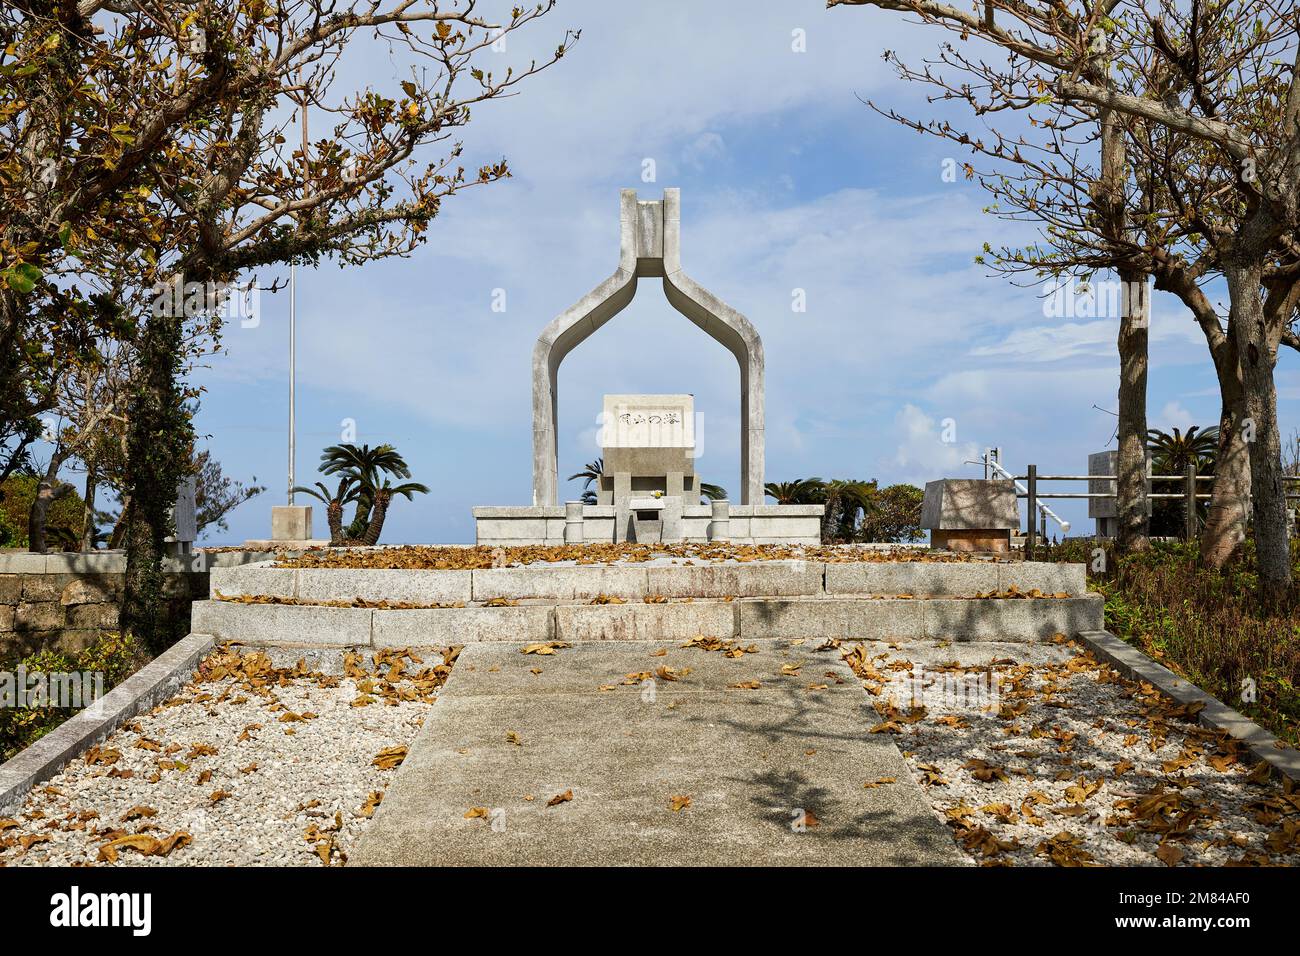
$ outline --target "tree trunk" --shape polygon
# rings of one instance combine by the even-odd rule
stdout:
[[[391,498],[391,492],[380,488],[376,493],[370,513],[370,519],[361,541],[362,545],[369,546],[376,545],[382,532],[382,527],[386,518],[386,514]]]
[[[171,529],[171,510],[179,483],[193,459],[193,429],[178,382],[181,367],[182,317],[170,315],[152,315],[141,335],[139,347],[141,373],[132,398],[128,442],[127,483],[132,502],[127,512],[127,562],[121,610],[121,627],[141,640],[155,654],[161,653],[178,637],[162,591],[164,539]]]
[[[1142,550],[1149,547],[1146,450],[1147,438],[1147,402],[1149,307],[1146,275],[1128,270],[1119,270],[1124,305],[1119,331],[1120,381],[1118,395],[1117,511],[1117,546],[1120,551]]]
[[[37,490],[29,510],[28,523],[29,550],[34,553],[43,553],[47,551],[47,544],[45,534],[49,508],[53,503],[71,492],[72,486],[62,481],[57,477],[57,473],[64,459],[62,452],[56,447],[45,473],[38,484]]]
[[[81,551],[94,551],[97,526],[95,511],[95,502],[97,487],[97,476],[93,465],[88,463],[83,498],[83,523],[81,541]]]
[[[108,548],[114,550],[124,547],[125,537],[128,522],[131,503],[131,498],[129,494],[124,494],[122,498],[122,508],[108,539]]]
[[[1247,415],[1241,388],[1240,371],[1236,364],[1234,344],[1231,374],[1219,376],[1222,399],[1219,438],[1212,495],[1205,524],[1200,539],[1201,560],[1208,567],[1217,569],[1224,567],[1245,540],[1250,512],[1251,474],[1249,447],[1244,438]]]
[[[1242,372],[1242,383],[1247,417],[1244,437],[1249,450],[1256,555],[1261,596],[1268,603],[1280,601],[1290,592],[1291,570],[1284,484],[1282,480],[1281,445],[1276,413],[1276,390],[1273,375],[1276,358],[1276,343],[1271,341],[1261,295],[1262,267],[1258,261],[1225,263],[1224,273],[1228,284],[1231,306],[1229,327],[1236,344]]]
[[[343,531],[342,527],[343,505],[339,500],[331,500],[327,506],[327,519],[330,536],[330,545],[334,547],[340,546],[343,542]]]
[[[1224,332],[1217,311],[1198,283],[1200,272],[1193,272],[1179,259],[1156,255],[1156,289],[1174,293],[1193,314],[1204,335],[1215,369],[1221,397],[1220,429],[1215,472],[1207,518],[1200,537],[1201,560],[1209,567],[1221,568],[1230,560],[1245,539],[1250,515],[1250,477],[1249,450],[1243,437],[1246,414],[1236,342]]]

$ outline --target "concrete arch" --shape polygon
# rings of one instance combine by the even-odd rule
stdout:
[[[639,201],[635,190],[620,191],[620,262],[614,273],[546,326],[536,342],[533,355],[533,506],[558,504],[557,384],[559,367],[568,353],[632,302],[639,277],[661,277],[668,303],[736,356],[740,371],[741,405],[741,505],[763,503],[764,458],[764,359],[761,338],[747,318],[692,280],[681,268],[680,243],[680,189],[668,188],[662,200]]]

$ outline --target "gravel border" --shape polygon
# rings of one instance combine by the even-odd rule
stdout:
[[[1295,865],[1300,863],[1300,788],[1278,779],[1242,740],[1198,722],[1197,708],[1170,698],[1149,682],[1132,681],[1074,641],[1051,644],[846,643],[841,646],[879,714],[871,732],[891,734],[939,817],[971,860],[982,865],[1133,866],[1182,866]],[[966,679],[997,687],[993,695],[973,700]]]
[[[373,814],[450,671],[457,649],[431,654],[398,649],[359,654],[337,652],[308,659],[226,646],[204,658],[194,676],[173,696],[128,721],[30,794],[13,819],[0,819],[0,866],[175,865],[185,866],[341,865]]]
[[[214,645],[215,639],[210,635],[192,633],[183,639],[100,698],[0,766],[0,818],[13,813],[21,806],[31,789],[53,776],[70,760],[101,740],[124,722],[171,696]]]
[[[1107,631],[1085,632],[1078,635],[1080,641],[1130,679],[1148,682],[1180,704],[1202,706],[1197,716],[1200,723],[1213,729],[1225,731],[1244,743],[1257,758],[1268,763],[1280,777],[1300,783],[1300,752],[1288,746],[1267,730],[1152,659],[1140,650]]]

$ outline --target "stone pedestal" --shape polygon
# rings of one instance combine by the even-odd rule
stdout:
[[[272,507],[272,541],[305,541],[312,539],[312,506],[285,505]]]
[[[1115,537],[1117,533],[1117,499],[1113,497],[1101,498],[1089,498],[1088,503],[1088,514],[1095,522],[1095,532],[1098,537]],[[1118,470],[1117,450],[1109,450],[1090,454],[1088,458],[1088,475],[1116,475]],[[1112,496],[1116,494],[1117,484],[1116,480],[1097,479],[1088,481],[1088,492],[1094,494],[1106,494]],[[1152,458],[1148,452],[1147,461],[1147,474],[1152,472]],[[1152,500],[1147,498],[1147,515],[1151,514]],[[1146,491],[1151,493],[1151,485],[1148,480]]]
[[[964,479],[945,479],[926,483],[922,508],[922,527],[931,531],[931,548],[971,552],[1009,552],[1011,531],[1019,527],[1019,513],[1014,482],[1010,480]]]

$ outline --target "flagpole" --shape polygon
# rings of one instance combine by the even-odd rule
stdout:
[[[296,266],[291,261],[290,270],[289,362],[289,410],[288,433],[288,490],[287,503],[292,506],[295,502],[296,472]],[[308,144],[307,96],[302,84],[302,70],[300,66],[297,71],[297,80],[301,97],[302,161],[304,169],[303,187],[306,191],[308,164],[307,156]]]

